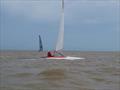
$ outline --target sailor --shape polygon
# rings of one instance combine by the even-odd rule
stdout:
[[[47,54],[47,57],[55,57],[51,54],[50,50]]]

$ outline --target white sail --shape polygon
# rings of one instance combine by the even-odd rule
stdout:
[[[58,38],[55,51],[51,52],[53,51],[49,51],[47,55],[46,59],[59,59],[62,60],[60,59],[69,60],[74,60],[85,59],[80,57],[75,57],[65,56],[62,54],[61,53],[62,48],[63,49],[64,35],[64,0],[62,0],[62,8],[61,12],[62,10],[61,15],[60,28],[58,36]],[[59,53],[59,51],[60,51],[60,52]]]
[[[57,44],[56,45],[56,51],[61,50],[63,49],[64,39],[64,0],[62,0],[62,4],[61,17],[60,28],[58,36]]]

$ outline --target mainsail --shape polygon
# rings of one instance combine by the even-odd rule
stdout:
[[[64,0],[62,0],[62,6],[61,15],[60,28],[58,36],[57,44],[56,45],[56,49],[54,50],[58,51],[63,49],[64,39]]]
[[[43,47],[41,37],[39,34],[39,52],[42,51],[43,51]]]

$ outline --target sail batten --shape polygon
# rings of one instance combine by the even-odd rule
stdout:
[[[61,15],[60,28],[58,36],[57,44],[56,45],[56,50],[55,48],[56,51],[61,50],[63,49],[64,39],[64,0],[62,0],[62,4],[61,7],[62,5]]]

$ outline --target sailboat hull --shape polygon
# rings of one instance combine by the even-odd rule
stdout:
[[[84,59],[86,58],[78,57],[73,57],[68,56],[64,57],[48,57],[45,59],[56,59],[60,60],[58,59],[63,60],[61,59],[66,60],[77,60]]]

